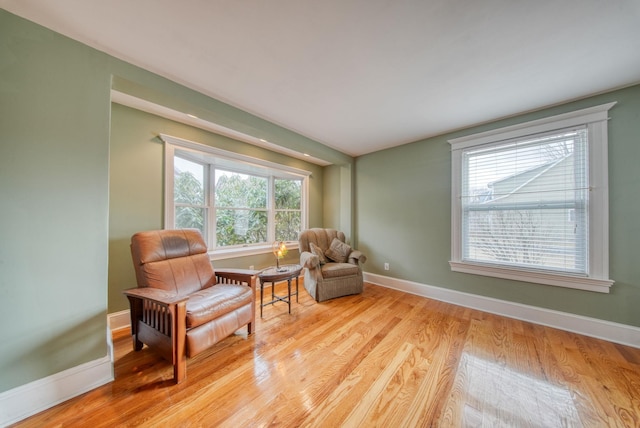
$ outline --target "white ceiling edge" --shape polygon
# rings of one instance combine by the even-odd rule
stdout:
[[[287,148],[279,145],[220,125],[161,105],[112,89],[111,92],[111,101],[118,104],[139,110],[181,123],[211,132],[269,150],[321,166],[327,166],[332,165],[332,163],[322,159]]]

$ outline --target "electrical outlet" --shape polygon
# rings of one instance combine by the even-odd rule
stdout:
[[[249,268],[250,270],[254,270],[254,265],[250,265]]]
[[[389,264],[390,263],[385,262],[384,265],[384,270],[387,271],[390,269]]]

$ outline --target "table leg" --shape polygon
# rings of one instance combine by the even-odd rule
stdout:
[[[298,299],[299,291],[298,286],[299,288],[299,278],[300,277],[296,276],[296,302],[299,303]]]
[[[263,315],[263,290],[264,282],[262,281],[260,281],[260,316],[262,319]]]
[[[291,314],[291,279],[288,279],[288,302],[289,314]]]

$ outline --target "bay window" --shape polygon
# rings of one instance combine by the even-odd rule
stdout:
[[[276,240],[288,242],[292,245],[297,245],[298,234],[307,226],[307,194],[309,172],[234,153],[162,134],[165,145],[165,228],[197,228],[204,236],[213,258],[232,257],[271,251],[271,243]]]

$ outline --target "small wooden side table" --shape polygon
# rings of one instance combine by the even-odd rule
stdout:
[[[291,290],[291,281],[294,277],[296,281],[296,289],[295,294],[296,298],[296,302],[298,302],[299,275],[302,270],[302,266],[297,264],[290,265],[284,265],[279,268],[273,267],[267,269],[258,274],[260,281],[260,316],[263,317],[263,307],[281,301],[288,304],[289,315],[291,312],[291,299],[292,295]],[[287,280],[288,286],[288,291],[287,296],[277,296],[274,291],[276,282],[286,280]],[[271,301],[264,303],[263,300],[263,290],[265,282],[271,282],[272,286]]]

